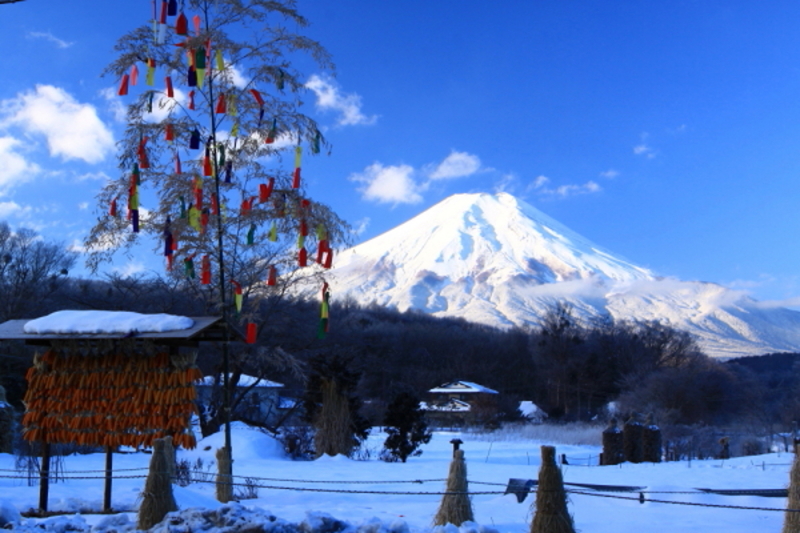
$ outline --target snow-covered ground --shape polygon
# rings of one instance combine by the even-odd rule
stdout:
[[[574,487],[568,502],[578,530],[595,533],[652,532],[733,532],[780,531],[786,500],[782,498],[713,495],[695,491],[698,487],[722,489],[774,489],[787,487],[792,454],[779,453],[734,459],[599,467],[595,466],[600,447],[537,442],[496,434],[436,433],[420,457],[410,458],[407,463],[387,463],[374,459],[385,436],[379,433],[370,437],[367,448],[372,450],[372,460],[353,460],[342,457],[324,457],[314,461],[293,461],[285,457],[279,445],[265,434],[236,425],[233,434],[234,474],[241,483],[246,476],[259,486],[258,497],[225,507],[215,501],[212,483],[195,483],[185,487],[175,486],[175,496],[182,511],[167,529],[156,527],[155,531],[231,531],[220,524],[267,524],[264,530],[338,533],[343,527],[355,533],[416,533],[432,530],[431,522],[441,500],[442,493],[452,453],[451,439],[460,438],[465,452],[476,524],[461,528],[461,533],[479,533],[483,530],[514,533],[527,533],[533,515],[531,494],[520,504],[514,495],[502,495],[509,478],[537,479],[541,444],[556,444],[558,454],[566,454],[571,465],[563,467],[565,482],[643,486],[646,499],[693,504],[681,505],[651,501],[639,503],[639,493],[599,493]],[[14,531],[91,531],[109,533],[134,531],[136,518],[134,511],[114,516],[91,514],[102,507],[104,455],[68,456],[63,461],[65,475],[78,478],[50,485],[49,510],[66,510],[75,514],[41,520],[22,518]],[[115,476],[112,505],[116,510],[136,510],[150,456],[143,453],[114,455]],[[38,505],[38,488],[14,477],[14,456],[0,454],[0,515],[5,504],[23,512]],[[222,433],[200,441],[196,450],[179,452],[178,457],[195,465],[200,458],[211,473],[215,449],[222,446]],[[326,515],[342,521],[338,526],[324,523]],[[758,507],[776,511],[715,507],[711,506]],[[440,529],[440,533],[458,533],[455,528]],[[217,518],[217,526],[209,527],[209,517]]]

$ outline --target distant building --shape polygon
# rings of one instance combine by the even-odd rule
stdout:
[[[262,424],[266,426],[273,426],[285,417],[286,413],[295,407],[295,400],[283,397],[281,394],[284,388],[284,384],[243,374],[242,373],[237,384],[237,394],[245,394],[244,398],[236,405],[233,415],[233,419]],[[222,376],[209,375],[205,377],[202,382],[196,384],[197,398],[201,405],[206,406],[211,404],[214,394],[218,394]],[[219,385],[214,384],[219,377]]]
[[[462,381],[452,381],[429,390],[427,401],[421,402],[420,407],[425,411],[429,421],[432,426],[444,427],[474,425],[482,425],[490,423],[496,418],[497,410],[497,391],[474,382]]]

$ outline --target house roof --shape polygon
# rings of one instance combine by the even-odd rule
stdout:
[[[499,393],[497,391],[473,382],[463,381],[453,381],[439,386],[428,391],[430,393],[474,393],[497,394]]]

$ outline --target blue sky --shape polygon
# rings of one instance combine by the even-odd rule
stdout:
[[[308,69],[307,111],[319,121],[333,146],[331,154],[303,160],[310,197],[329,204],[359,231],[355,243],[382,233],[453,193],[506,191],[515,194],[605,248],[664,276],[713,282],[748,291],[757,299],[800,301],[798,231],[800,227],[800,4],[794,2],[715,1],[611,2],[519,0],[496,2],[453,0],[387,2],[300,0],[297,7],[312,22],[306,33],[329,49],[337,66],[335,75]],[[105,179],[117,176],[114,142],[122,136],[115,79],[99,77],[119,36],[151,18],[150,0],[96,1],[27,0],[0,6],[0,194],[0,219],[70,244],[81,240],[97,215],[94,197]],[[120,257],[117,269],[159,268],[161,258],[143,253],[133,258]]]

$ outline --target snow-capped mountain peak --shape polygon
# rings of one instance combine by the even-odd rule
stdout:
[[[568,301],[580,317],[605,315],[634,320],[661,320],[696,334],[709,355],[726,356],[800,350],[800,313],[783,309],[765,309],[752,300],[718,285],[658,278],[648,270],[612,254],[532,206],[506,193],[489,193],[453,195],[406,222],[370,240],[340,253],[328,278],[335,295],[350,296],[363,304],[373,303],[405,310],[412,308],[440,316],[455,316],[496,326],[537,325],[538,319],[555,301]]]

